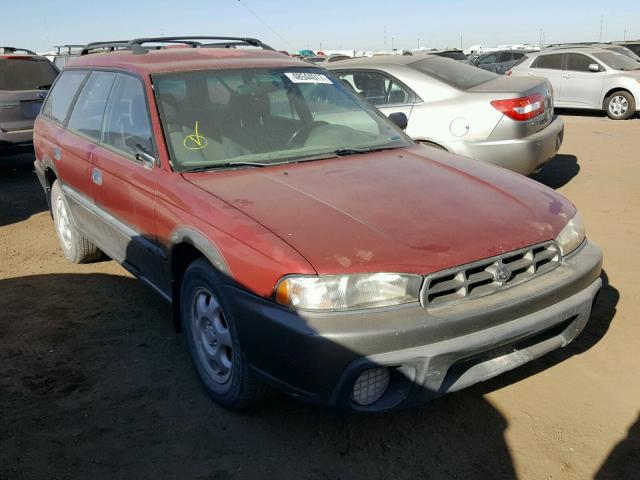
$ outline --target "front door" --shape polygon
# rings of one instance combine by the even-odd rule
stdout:
[[[593,59],[584,54],[574,53],[567,53],[566,69],[563,75],[562,100],[567,106],[585,107],[601,109],[601,101],[601,95],[603,87],[605,70]],[[593,64],[598,65],[600,71],[591,71],[588,66]]]
[[[155,211],[158,169],[156,164],[143,161],[140,152],[146,152],[155,157],[154,146],[144,83],[140,78],[127,74],[118,74],[110,94],[104,117],[101,144],[93,151],[91,173],[93,197],[105,230],[101,236],[102,246],[110,255],[142,279],[157,287],[161,282],[166,257],[157,242]]]

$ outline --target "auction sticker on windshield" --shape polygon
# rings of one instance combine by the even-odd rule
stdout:
[[[292,72],[284,74],[294,83],[313,83],[328,84],[332,84],[331,80],[327,76],[323,74],[310,73],[304,72]]]

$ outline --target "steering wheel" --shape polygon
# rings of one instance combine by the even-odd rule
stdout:
[[[324,121],[311,121],[313,122],[304,125],[299,128],[293,133],[285,146],[285,149],[289,149],[294,147],[298,147],[302,146],[307,139],[312,130],[316,128],[324,125],[328,125],[328,123]]]

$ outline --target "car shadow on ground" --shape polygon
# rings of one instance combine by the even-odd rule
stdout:
[[[613,480],[637,478],[638,472],[640,472],[640,413],[637,420],[629,429],[626,438],[616,445],[595,476],[595,480]]]
[[[587,117],[596,118],[601,118],[609,120],[605,111],[601,110],[574,109],[566,108],[555,108],[554,110],[556,114],[563,116]],[[630,120],[635,119],[640,119],[640,114],[636,113]]]
[[[0,227],[22,221],[36,214],[47,210],[47,204],[45,196],[34,171],[33,164],[34,158],[33,154],[22,154],[20,155],[4,156],[0,157]]]
[[[570,356],[566,353],[553,353],[523,368],[477,387],[443,397],[423,407],[373,416],[344,415],[333,410],[306,405],[279,394],[243,413],[230,412],[217,407],[203,392],[191,363],[183,336],[174,333],[169,307],[132,277],[100,274],[46,274],[0,280],[0,403],[4,433],[0,438],[0,478],[24,477],[161,478],[339,478],[360,479],[383,478],[516,478],[515,471],[504,434],[509,422],[482,394],[536,373]],[[608,285],[583,340],[574,342],[571,355],[585,351],[602,338],[615,312],[618,291]]]
[[[576,156],[567,154],[558,154],[544,166],[541,171],[530,176],[533,179],[551,188],[556,189],[560,188],[568,183],[579,173],[580,167]]]

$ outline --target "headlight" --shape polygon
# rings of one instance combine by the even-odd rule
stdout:
[[[344,310],[368,308],[401,304],[417,301],[422,280],[420,275],[384,273],[370,274],[313,276],[291,276],[283,278],[276,286],[276,302],[293,308],[312,310]]]
[[[580,215],[576,212],[575,216],[573,217],[561,231],[555,239],[560,248],[562,256],[567,256],[577,248],[585,239],[585,228]]]

